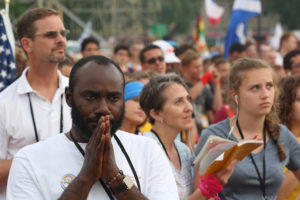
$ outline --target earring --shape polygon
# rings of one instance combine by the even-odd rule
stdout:
[[[160,119],[160,123],[163,124],[163,119]]]

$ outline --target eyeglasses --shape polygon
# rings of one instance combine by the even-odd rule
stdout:
[[[33,37],[40,36],[42,36],[46,38],[53,39],[57,38],[59,34],[64,37],[66,38],[67,36],[70,32],[69,30],[63,30],[59,32],[57,31],[47,31],[49,32],[34,35]]]
[[[159,56],[159,57],[148,59],[146,62],[150,64],[155,64],[157,60],[161,62],[164,61],[164,57],[163,56]]]

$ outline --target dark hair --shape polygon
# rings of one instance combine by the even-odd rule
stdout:
[[[98,47],[99,49],[100,47],[99,41],[95,38],[91,36],[86,38],[82,41],[81,46],[81,52],[85,50],[86,46],[90,43],[95,43]]]
[[[217,69],[219,66],[219,65],[226,63],[231,63],[223,57],[221,57],[215,60],[214,60],[213,64],[214,63]]]
[[[48,8],[35,8],[26,12],[18,19],[17,24],[17,34],[20,41],[23,37],[26,37],[33,38],[34,35],[37,30],[35,23],[36,21],[44,18],[50,16],[54,15],[58,16],[59,15],[58,12],[52,9]]]
[[[283,48],[282,47],[283,41],[285,41],[289,39],[290,37],[294,37],[297,38],[295,34],[291,32],[286,32],[281,36],[280,41],[280,45],[279,49]]]
[[[236,52],[240,53],[245,51],[245,46],[243,44],[239,43],[234,43],[230,46],[229,50],[229,54],[231,54],[235,52]]]
[[[129,56],[130,56],[130,53],[128,45],[123,44],[119,44],[115,46],[114,50],[114,54],[116,54],[119,50],[123,50],[127,51]]]
[[[167,74],[161,74],[157,75],[146,84],[143,88],[140,94],[140,97],[139,102],[141,107],[144,111],[149,119],[150,124],[154,124],[155,120],[150,116],[150,111],[153,109],[157,111],[161,110],[164,105],[167,98],[163,93],[165,89],[171,85],[172,84],[176,83],[180,84],[186,88],[187,88],[185,84],[183,79],[178,75],[174,73],[171,73]]]
[[[292,64],[291,59],[296,56],[299,55],[300,55],[300,50],[298,49],[294,50],[293,50],[288,53],[284,56],[283,65],[285,70],[291,70],[292,68]]]
[[[109,67],[112,65],[120,72],[122,76],[123,86],[124,88],[125,80],[124,75],[122,71],[118,65],[110,59],[104,56],[96,55],[92,56],[85,57],[76,62],[73,67],[70,74],[69,81],[69,88],[71,93],[73,93],[75,80],[76,78],[77,71],[82,67],[89,62],[94,62],[102,66],[103,67]]]
[[[187,51],[182,55],[181,56],[181,65],[184,67],[188,67],[191,63],[191,62],[200,58],[201,58],[201,56],[200,52],[196,51]]]
[[[129,79],[131,80],[140,81],[142,79],[146,79],[150,80],[157,74],[149,70],[145,70],[147,71],[136,71],[129,75]]]
[[[279,117],[282,123],[288,127],[290,130],[292,125],[293,120],[292,115],[293,117],[293,104],[296,100],[297,90],[300,86],[300,75],[297,75],[288,77],[282,79],[279,84],[280,94],[278,99],[279,101]]]
[[[185,44],[181,45],[177,48],[176,48],[174,52],[177,57],[181,57],[186,51],[192,51],[197,52],[197,49],[192,46],[194,45],[188,44]]]
[[[162,52],[161,48],[155,45],[151,44],[152,45],[149,45],[142,49],[139,55],[139,60],[140,58],[141,63],[145,63],[145,55],[144,54],[148,51],[154,49],[160,49]]]
[[[275,73],[271,67],[267,63],[263,61],[258,59],[246,58],[242,58],[234,62],[230,70],[228,86],[229,91],[233,91],[238,92],[243,80],[245,79],[246,73],[253,70],[262,69],[268,69],[272,73],[272,77],[274,82],[275,92],[275,96],[273,105],[270,112],[266,116],[264,124],[267,131],[274,142],[277,146],[278,154],[281,162],[286,158],[285,150],[283,146],[278,142],[280,127],[280,122],[277,111],[278,109],[278,104],[277,100],[278,96],[278,90],[276,86],[276,77]],[[230,104],[234,109],[236,106],[232,99],[229,99]]]

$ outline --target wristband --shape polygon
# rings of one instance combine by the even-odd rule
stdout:
[[[106,182],[108,186],[111,186],[112,183],[116,181],[119,176],[121,177],[125,176],[124,175],[122,170],[119,170],[115,176],[108,181]]]
[[[198,187],[202,194],[208,199],[213,197],[213,198],[221,200],[220,199],[220,198],[215,195],[223,190],[223,186],[222,186],[217,178],[213,175],[208,174],[204,179],[203,175],[200,176],[200,179],[198,183]]]
[[[212,80],[212,75],[208,70],[207,73],[206,71],[202,77],[201,77],[200,81],[205,85],[209,82],[210,82],[211,78]]]

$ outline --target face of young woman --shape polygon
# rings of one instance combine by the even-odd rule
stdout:
[[[298,87],[296,93],[296,98],[293,104],[293,120],[296,122],[300,123],[300,87]]]
[[[181,84],[175,83],[165,89],[163,92],[166,99],[165,103],[161,111],[159,111],[159,114],[162,119],[164,124],[173,128],[180,130],[187,130],[191,128],[192,126],[192,113],[193,109],[191,103],[191,99],[188,93],[184,87]]]
[[[143,111],[140,106],[138,97],[131,99],[125,101],[125,107],[124,120],[126,120],[130,122],[132,124],[136,126],[140,125],[145,121],[146,117],[145,113]]]
[[[238,99],[240,112],[241,113],[243,112],[258,117],[269,113],[273,104],[275,92],[273,79],[271,71],[268,69],[256,69],[247,72],[243,80],[239,89]]]

